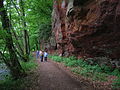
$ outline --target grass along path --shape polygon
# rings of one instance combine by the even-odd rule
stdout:
[[[81,80],[83,78],[82,82],[83,81],[84,83],[87,79],[89,83],[92,83],[93,87],[94,85],[95,90],[100,90],[98,89],[105,90],[110,90],[114,89],[116,90],[120,90],[120,73],[118,69],[116,69],[112,71],[111,70],[109,67],[105,66],[100,66],[96,64],[95,65],[91,65],[89,64],[85,61],[81,59],[79,59],[79,60],[74,57],[68,57],[68,58],[57,56],[49,56],[49,58],[50,58],[54,61],[59,63],[57,64],[61,64],[63,65],[69,69],[69,71],[73,71],[71,72],[75,74],[73,75]]]

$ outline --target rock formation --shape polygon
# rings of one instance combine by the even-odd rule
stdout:
[[[93,58],[96,57],[103,57],[110,58],[110,60],[117,60],[117,62],[120,61],[119,59],[120,57],[120,0],[54,0],[53,11],[52,15],[53,19],[52,21],[53,21],[52,25],[53,33],[54,34],[57,47],[58,53],[61,53],[67,56],[72,55],[74,55],[80,58],[81,57]],[[118,65],[118,64],[119,63],[115,64]]]

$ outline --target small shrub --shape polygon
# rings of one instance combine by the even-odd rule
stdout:
[[[114,79],[115,82],[113,84],[113,88],[117,88],[120,89],[120,73],[118,77],[115,81]]]
[[[109,74],[111,74],[111,68],[105,65],[102,65],[101,68],[102,72]]]
[[[62,62],[63,60],[63,58],[59,56],[50,56],[52,57],[48,57],[57,62]]]
[[[101,73],[95,72],[93,76],[93,80],[106,81],[107,81],[107,77],[108,75],[104,73]]]
[[[77,60],[78,59],[74,56],[71,56],[67,59],[73,60]]]
[[[63,62],[65,65],[72,61],[73,60],[71,60],[68,58],[64,58]]]
[[[84,68],[80,71],[80,74],[86,77],[90,77],[91,75],[90,71],[88,69]]]
[[[111,74],[116,76],[120,76],[120,71],[117,69],[115,69]]]
[[[74,60],[74,61],[69,62],[65,64],[67,66],[74,67],[78,66],[77,63],[78,62]]]
[[[22,67],[25,71],[29,71],[37,66],[37,65],[34,61],[30,60],[32,61],[26,62],[21,61],[20,63]]]
[[[79,67],[71,69],[71,71],[75,73],[80,74],[82,68]]]

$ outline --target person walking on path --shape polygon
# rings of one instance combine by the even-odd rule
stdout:
[[[40,59],[42,63],[43,61],[43,51],[40,51]]]
[[[44,54],[44,61],[48,62],[47,61],[48,53],[45,51]]]
[[[39,51],[37,49],[36,54],[36,59],[40,58],[39,57]]]

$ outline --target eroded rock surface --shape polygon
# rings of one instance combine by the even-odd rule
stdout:
[[[91,58],[96,57],[104,57],[111,58],[110,60],[116,59],[118,63],[120,56],[120,0],[55,0],[54,3],[53,8],[54,6],[52,17],[53,15],[53,32],[55,36],[55,40],[57,45],[57,49],[59,54],[61,53],[67,56],[70,55],[74,55],[78,57],[87,57]],[[83,1],[85,2],[80,2]]]

